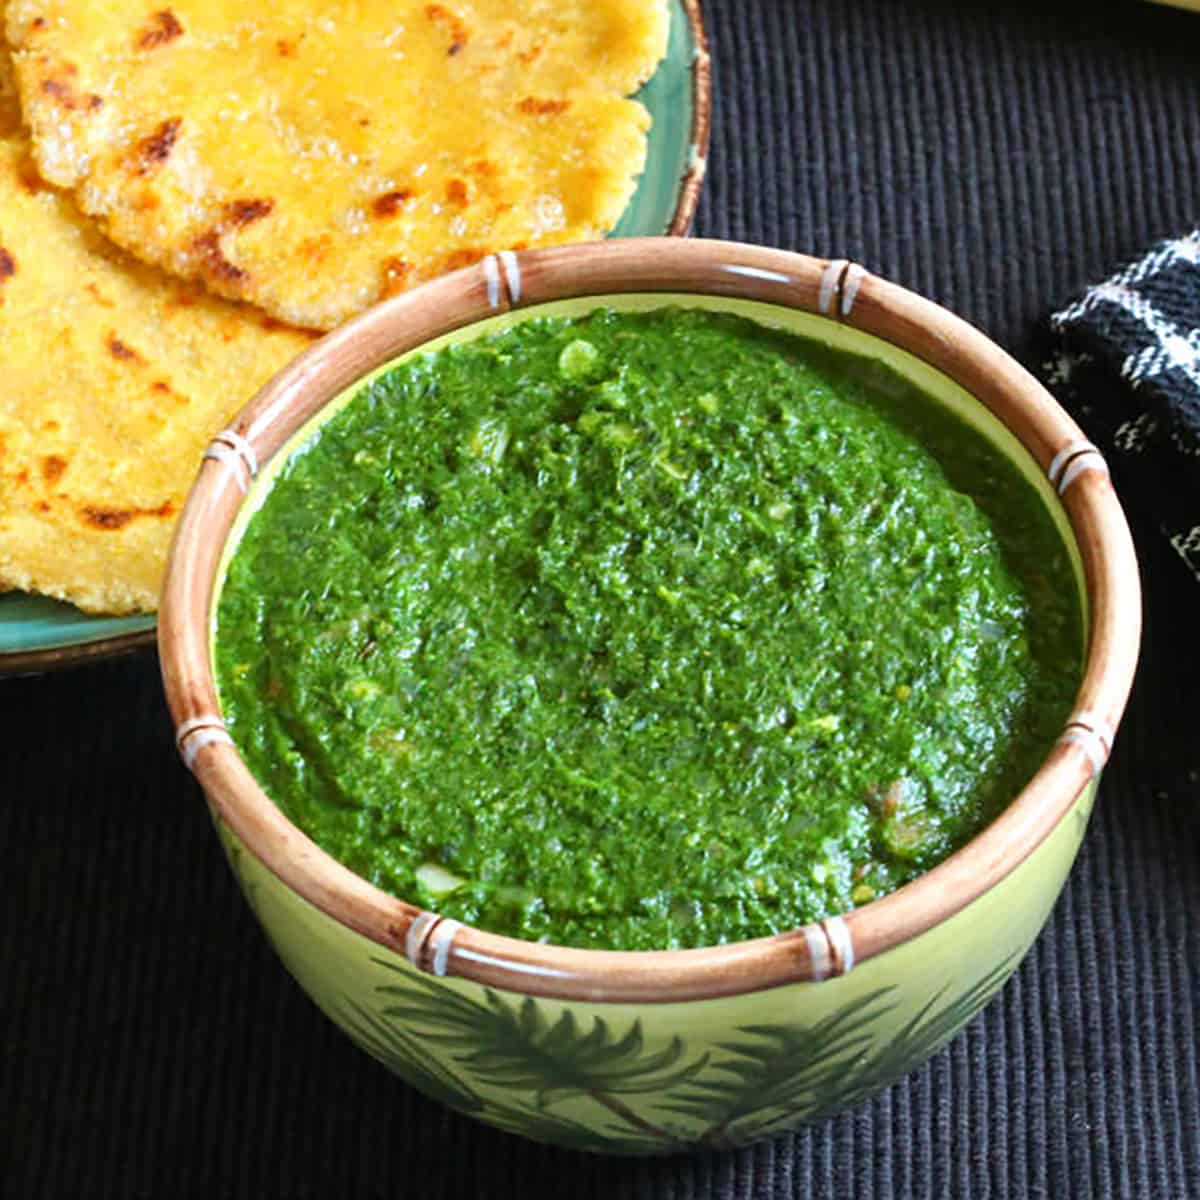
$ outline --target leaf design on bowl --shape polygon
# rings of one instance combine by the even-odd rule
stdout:
[[[691,1080],[709,1063],[708,1052],[688,1060],[685,1042],[678,1034],[663,1048],[646,1051],[641,1020],[635,1018],[623,1032],[615,1032],[603,1018],[593,1014],[590,1024],[578,1021],[570,1008],[551,1021],[542,1006],[530,996],[514,1002],[486,987],[479,1001],[379,959],[372,960],[394,974],[394,980],[375,989],[387,1002],[380,1012],[392,1028],[397,1023],[420,1032],[412,1034],[417,1040],[451,1049],[450,1059],[468,1069],[481,1083],[500,1089],[533,1092],[537,1112],[567,1100],[587,1096],[632,1129],[674,1143],[674,1137],[627,1106],[622,1096],[666,1092]]]
[[[949,985],[939,990],[901,1030],[888,1038],[881,1051],[866,1063],[855,1088],[849,1086],[836,1103],[840,1106],[853,1103],[895,1082],[934,1054],[985,1007],[1016,967],[1019,953],[1010,954],[962,993],[942,1004]],[[822,1104],[822,1111],[827,1111],[832,1106]]]
[[[359,1047],[385,1065],[397,1075],[429,1097],[465,1113],[481,1113],[485,1107],[484,1102],[466,1083],[444,1067],[437,1059],[424,1052],[418,1039],[394,1023],[382,1019],[348,996],[343,996],[338,1019],[344,1030]]]
[[[856,1069],[873,1038],[870,1027],[892,1007],[881,1002],[896,989],[887,987],[867,994],[812,1025],[754,1025],[737,1027],[743,1039],[718,1045],[729,1056],[714,1063],[712,1072],[682,1091],[663,1107],[704,1124],[705,1130],[698,1141],[711,1146],[737,1145],[760,1135],[784,1114],[792,1121],[823,1106],[826,1097],[844,1091],[861,1073]]]
[[[985,1006],[1017,964],[1012,953],[962,993],[945,1001],[946,987],[938,992],[898,1031],[881,1039],[876,1024],[894,1010],[895,986],[870,991],[816,1022],[737,1025],[734,1038],[699,1052],[678,1034],[657,1048],[647,1048],[640,1018],[619,1029],[593,1011],[581,1019],[570,1007],[552,1014],[534,997],[511,997],[480,987],[478,999],[377,957],[370,961],[389,972],[389,981],[373,988],[383,1005],[376,1013],[344,994],[337,1015],[353,1041],[419,1090],[457,1110],[477,1115],[506,1131],[581,1150],[639,1154],[742,1145],[863,1100],[925,1061]],[[579,1119],[561,1106],[582,1099],[604,1110],[594,1121]],[[482,1096],[477,1087],[503,1091],[503,1099]],[[635,1110],[629,1100],[645,1097]]]

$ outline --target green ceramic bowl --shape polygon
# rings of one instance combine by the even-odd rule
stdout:
[[[374,309],[307,352],[248,405],[201,471],[178,529],[160,617],[159,639],[165,685],[183,757],[199,779],[245,895],[285,964],[320,1007],[368,1052],[425,1093],[501,1128],[567,1146],[628,1154],[743,1144],[859,1101],[921,1063],[978,1012],[1019,963],[1043,924],[1075,857],[1134,670],[1140,609],[1136,566],[1126,526],[1101,457],[1034,379],[978,332],[943,310],[852,265],[735,244],[671,239],[638,239],[497,256]],[[912,884],[851,913],[770,938],[701,950],[631,953],[588,951],[517,941],[460,925],[380,892],[325,855],[284,817],[249,774],[222,725],[210,660],[211,612],[224,565],[274,468],[364,376],[409,351],[474,337],[535,314],[580,312],[600,303],[629,309],[679,303],[735,311],[889,363],[1010,455],[1045,500],[1076,568],[1061,586],[1078,589],[1089,625],[1087,662],[1074,713],[1042,767],[996,821],[960,851]]]
[[[698,0],[671,0],[668,50],[662,63],[637,94],[652,116],[645,166],[634,193],[611,236],[685,235],[691,224],[704,174],[710,127],[710,66]],[[41,671],[117,654],[154,643],[155,617],[151,614],[111,617],[89,615],[67,603],[14,592],[0,595],[0,674]]]

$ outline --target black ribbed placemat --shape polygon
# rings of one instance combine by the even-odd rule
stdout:
[[[152,657],[144,656],[56,676],[0,682],[0,1197],[266,1197],[384,1196],[777,1197],[1200,1197],[1200,646],[1197,593],[1167,550],[1143,538],[1149,624],[1142,672],[1080,861],[1042,939],[997,1002],[932,1063],[873,1102],[819,1126],[740,1152],[641,1162],[555,1152],[487,1129],[420,1098],[361,1055],[312,1007],[267,950],[220,856],[198,792],[175,758]],[[956,309],[1028,361],[1036,319],[1140,247],[1200,220],[1200,17],[1142,5],[974,4],[918,0],[708,0],[718,90],[711,167],[697,231],[853,258]]]

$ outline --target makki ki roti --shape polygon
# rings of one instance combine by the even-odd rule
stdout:
[[[73,602],[86,611],[117,613],[155,609],[171,531],[207,442],[263,382],[312,341],[312,334],[288,329],[253,309],[219,299],[140,264],[105,241],[71,201],[42,183],[27,151],[6,56],[0,59],[0,355],[5,379],[0,394],[0,588],[33,591]]]
[[[327,329],[383,297],[495,251],[602,237],[620,218],[644,164],[649,114],[630,94],[651,74],[666,50],[669,18],[665,0],[455,0],[445,3],[288,0],[253,7],[236,0],[173,0],[162,9],[134,0],[10,0],[6,14],[22,102],[40,171],[49,181],[71,190],[112,239],[141,258],[298,325]]]

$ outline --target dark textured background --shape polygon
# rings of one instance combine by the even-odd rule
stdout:
[[[359,1053],[314,1009],[273,958],[235,889],[196,790],[174,755],[153,658],[145,655],[65,674],[0,683],[0,1197],[502,1197],[546,1194],[587,1197],[1109,1197],[1200,1198],[1200,639],[1193,633],[1200,596],[1153,538],[1142,538],[1150,623],[1140,679],[1079,864],[1036,949],[988,1011],[930,1064],[871,1103],[816,1127],[744,1151],[659,1161],[601,1160],[543,1148],[486,1129],[421,1099]],[[851,258],[955,308],[1029,362],[1035,321],[1061,299],[1150,241],[1200,222],[1200,16],[1128,5],[908,0],[707,0],[716,71],[716,127],[698,231]]]

